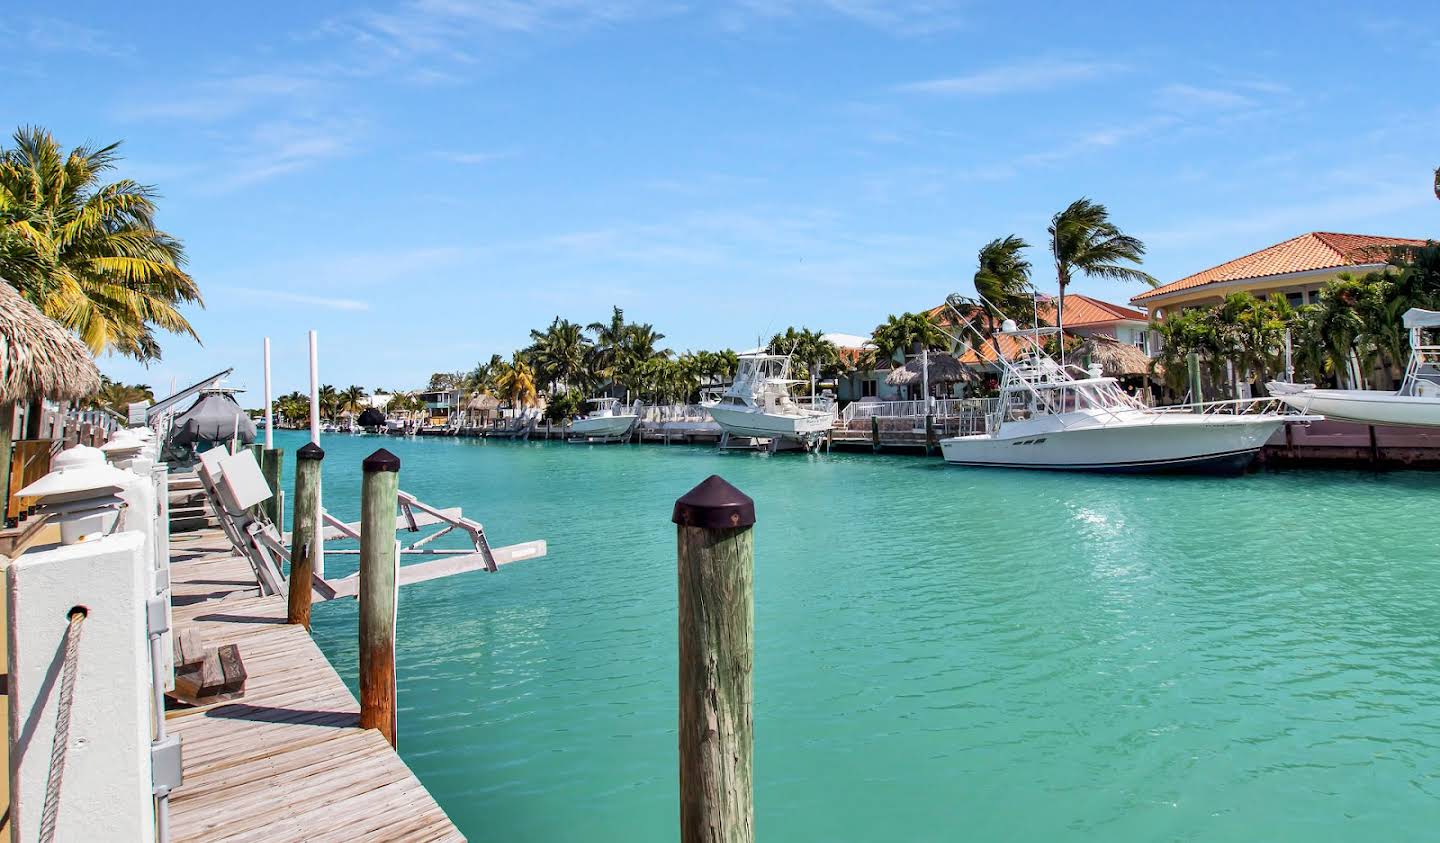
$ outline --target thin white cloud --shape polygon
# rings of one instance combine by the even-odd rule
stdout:
[[[136,50],[130,45],[118,42],[107,32],[63,20],[48,17],[29,20],[24,40],[29,47],[38,51],[78,53],[107,58],[127,58],[133,56]]]
[[[484,165],[513,157],[515,153],[508,151],[475,151],[471,152],[444,152],[436,153],[437,157],[452,163],[474,166]]]
[[[1161,104],[1165,107],[1183,111],[1210,110],[1232,110],[1253,107],[1258,103],[1253,98],[1230,90],[1200,87],[1186,84],[1171,84],[1160,89],[1158,96]]]
[[[359,299],[310,295],[286,291],[246,287],[231,287],[223,288],[228,291],[246,296],[313,306],[327,309],[343,311],[366,311],[370,309],[370,303]]]
[[[325,84],[315,76],[298,73],[267,72],[209,79],[162,94],[151,92],[123,104],[117,109],[122,116],[138,119],[158,118],[209,122],[222,120],[264,107],[273,108],[278,101],[294,102],[319,93]]]
[[[230,148],[222,166],[216,169],[222,174],[208,185],[211,190],[222,192],[250,186],[279,176],[294,173],[348,154],[365,130],[359,121],[313,123],[301,121],[269,121],[250,129],[243,142]]]
[[[959,96],[992,96],[1004,94],[1050,90],[1065,85],[1099,78],[1127,70],[1126,65],[1116,62],[1055,59],[1041,59],[994,67],[958,76],[926,80],[899,85],[899,90],[907,92]]]

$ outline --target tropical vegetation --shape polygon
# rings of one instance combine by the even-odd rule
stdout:
[[[146,362],[161,357],[156,330],[198,337],[178,307],[202,302],[195,280],[183,270],[185,255],[181,241],[157,227],[154,189],[124,178],[107,184],[101,178],[119,164],[118,143],[101,147],[79,146],[65,152],[49,132],[31,126],[16,130],[11,148],[0,147],[0,276],[46,314],[77,333],[93,352],[112,351]]]

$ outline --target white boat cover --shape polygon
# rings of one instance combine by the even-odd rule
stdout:
[[[1440,312],[1411,307],[1403,316],[1403,322],[1406,329],[1419,328],[1433,328],[1440,327]]]

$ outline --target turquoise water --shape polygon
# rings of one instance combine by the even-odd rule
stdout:
[[[1432,837],[1440,820],[1440,582],[1434,525],[1440,474],[1286,472],[1227,479],[1116,477],[960,469],[913,457],[716,454],[710,448],[497,443],[326,435],[325,505],[348,518],[357,515],[360,458],[382,444],[402,458],[401,487],[483,521],[495,544],[547,538],[548,558],[402,589],[399,632],[400,751],[461,829],[475,840],[669,841],[677,838],[676,659],[673,499],[711,473],[719,473],[756,499],[756,822],[760,840],[1394,840]],[[317,606],[315,634],[352,689],[356,670],[355,602]],[[292,454],[302,437],[282,433],[279,444]],[[331,573],[351,571],[354,562],[331,558]]]

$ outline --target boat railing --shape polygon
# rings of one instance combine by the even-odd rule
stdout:
[[[845,409],[840,418],[844,423],[876,417],[885,418],[913,418],[922,419],[927,413],[927,402],[920,400],[873,402],[851,402]],[[938,419],[982,415],[993,412],[998,403],[998,399],[953,398],[949,399],[936,399],[929,411]]]
[[[645,405],[637,408],[637,413],[640,420],[644,422],[656,423],[673,422],[703,422],[711,420],[707,409],[699,404],[671,404],[669,405]]]
[[[1303,415],[1303,413],[1277,397],[1265,396],[1188,403],[1153,407],[1151,411],[1158,414],[1173,414],[1177,413],[1211,415],[1260,415],[1264,414],[1283,415]]]

